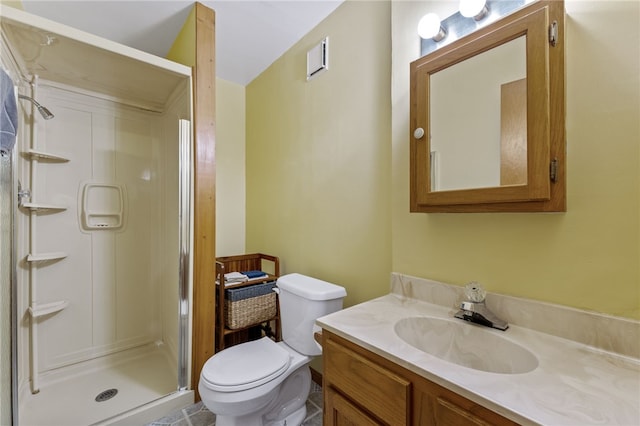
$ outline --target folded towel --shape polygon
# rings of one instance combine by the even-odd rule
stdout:
[[[7,152],[11,151],[15,145],[18,122],[18,117],[15,93],[14,84],[9,75],[2,69],[0,69],[0,150]]]
[[[258,270],[252,270],[250,271],[243,271],[242,273],[250,279],[254,279],[267,277],[268,275],[262,271]]]
[[[238,272],[231,272],[224,275],[225,283],[238,283],[248,281],[249,279],[247,276]]]

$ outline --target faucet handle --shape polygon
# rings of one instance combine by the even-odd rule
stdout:
[[[475,281],[473,281],[465,285],[465,295],[469,301],[476,302],[484,302],[486,295],[486,291],[482,285]]]

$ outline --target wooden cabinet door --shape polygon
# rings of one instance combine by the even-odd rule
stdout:
[[[428,426],[518,426],[516,423],[466,398],[423,378],[413,380],[414,388],[412,418],[411,425]]]
[[[324,425],[376,425],[455,426],[517,426],[518,424],[489,409],[482,406],[353,343],[324,330],[322,336],[324,367],[323,383],[325,403]]]
[[[490,426],[495,424],[479,417],[472,412],[454,403],[447,399],[438,397],[439,398],[435,398],[435,413],[436,425],[457,426]]]
[[[408,380],[392,371],[332,339],[325,339],[323,343],[324,375],[325,385],[328,384],[349,397],[352,401],[378,418],[386,424],[397,426],[407,425],[408,417],[409,403],[411,396],[411,384]]]
[[[324,416],[324,426],[372,426],[383,425],[370,417],[367,413],[362,411],[355,405],[338,393],[329,388],[325,393]]]

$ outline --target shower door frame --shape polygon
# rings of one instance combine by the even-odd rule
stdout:
[[[9,249],[9,256],[2,256],[0,267],[1,274],[0,279],[0,286],[8,285],[10,296],[9,305],[9,313],[10,319],[8,329],[10,333],[10,357],[11,373],[9,386],[11,401],[5,407],[10,407],[11,411],[9,415],[12,419],[13,423],[17,425],[17,412],[18,408],[17,393],[17,303],[17,293],[15,284],[16,280],[16,266],[15,213],[16,205],[14,201],[15,189],[16,150],[14,148],[9,151],[0,152],[0,168],[0,215],[8,217],[8,221],[3,220],[0,226],[3,237],[6,231],[9,236],[9,244],[2,238],[3,249]],[[3,391],[6,389],[3,382]],[[6,327],[3,332],[7,331]]]

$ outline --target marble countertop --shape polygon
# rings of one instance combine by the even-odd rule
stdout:
[[[453,319],[454,309],[405,296],[392,293],[388,295],[324,316],[316,321],[320,327],[349,340],[432,381],[523,425],[535,424],[550,425],[640,425],[640,360],[606,351],[574,341],[511,324],[506,332],[482,327],[528,349],[538,358],[539,366],[531,372],[519,374],[503,374],[480,371],[448,362],[417,349],[400,339],[394,331],[394,325],[400,319],[418,316]],[[467,327],[480,327],[456,319]]]

